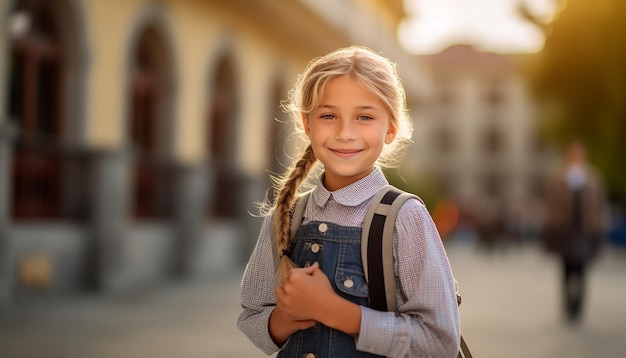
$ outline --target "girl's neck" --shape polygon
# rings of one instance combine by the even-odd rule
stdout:
[[[328,172],[324,172],[322,176],[321,181],[326,189],[331,192],[341,189],[354,183],[366,177],[373,172],[375,167],[372,167],[371,169],[360,174],[356,176],[345,177],[336,175],[328,175]]]

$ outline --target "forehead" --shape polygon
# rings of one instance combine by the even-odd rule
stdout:
[[[379,107],[383,105],[382,100],[369,88],[360,80],[353,76],[347,75],[344,75],[330,79],[321,91],[320,102],[318,105],[324,105],[336,103],[351,104],[359,105],[360,106],[367,105]]]

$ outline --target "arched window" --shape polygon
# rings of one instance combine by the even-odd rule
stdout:
[[[487,129],[484,134],[484,149],[487,154],[492,155],[499,155],[503,153],[504,147],[504,141],[502,131],[494,126]]]
[[[169,217],[172,213],[173,196],[172,187],[173,173],[171,163],[167,154],[168,142],[167,136],[169,123],[167,99],[171,97],[169,83],[171,70],[168,53],[162,35],[156,26],[147,26],[140,33],[132,54],[131,63],[132,68],[129,91],[130,109],[130,121],[129,125],[130,139],[136,155],[136,166],[134,174],[134,193],[133,216],[138,219],[163,219]]]
[[[502,81],[496,80],[492,80],[490,84],[487,87],[485,94],[485,101],[490,107],[496,108],[502,106],[506,100],[506,96],[503,85],[502,86]]]
[[[237,107],[237,94],[235,72],[232,60],[227,55],[218,62],[213,78],[211,108],[209,113],[208,140],[209,146],[208,150],[213,164],[211,168],[215,180],[213,190],[212,201],[209,212],[209,216],[219,218],[232,218],[237,216],[242,182],[241,176],[235,166],[236,154],[236,123],[238,115]]]
[[[58,141],[61,133],[60,127],[61,115],[60,101],[63,60],[59,28],[51,8],[43,1],[19,1],[11,17],[13,28],[11,48],[11,86],[9,94],[9,117],[16,122],[22,135],[32,137],[37,136]]]
[[[75,55],[78,44],[74,34],[79,31],[72,26],[67,3],[63,1],[53,2],[41,0],[17,1],[9,16],[10,54],[8,110],[9,119],[18,128],[18,136],[14,150],[11,195],[11,213],[14,220],[73,219],[85,215],[86,207],[84,157],[77,148],[68,146],[68,134],[77,132],[71,128],[64,128],[77,124],[67,120],[70,109],[63,105],[73,103],[66,98],[68,89],[76,88],[67,79],[79,80],[79,76],[66,76],[79,67]],[[80,101],[80,95],[76,95],[72,102]],[[70,97],[76,94],[69,92]]]
[[[455,148],[456,143],[454,133],[448,124],[438,127],[433,137],[434,143],[434,147],[442,154],[449,154],[453,152]]]

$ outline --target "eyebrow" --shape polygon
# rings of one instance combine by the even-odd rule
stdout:
[[[374,106],[366,105],[360,105],[362,106],[357,106],[356,109],[363,110],[379,110],[379,108]],[[318,107],[318,108],[325,109],[331,109],[335,110],[339,107],[333,105],[327,104],[323,104],[319,106]]]

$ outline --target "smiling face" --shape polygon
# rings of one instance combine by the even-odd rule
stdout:
[[[395,139],[396,129],[390,125],[390,116],[383,102],[353,77],[348,75],[342,75],[330,81],[327,85],[316,109],[307,115],[303,115],[303,125],[317,159],[321,161],[325,169],[324,184],[327,189],[333,191],[353,183],[368,175],[372,170],[385,145],[391,143]]]

